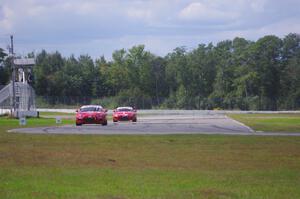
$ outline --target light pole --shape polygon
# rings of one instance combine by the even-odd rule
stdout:
[[[11,42],[11,49],[10,47],[11,54],[11,58],[12,74],[12,87],[13,91],[12,104],[12,109],[13,113],[15,112],[16,108],[15,93],[15,73],[14,58],[13,42],[13,35],[10,36]]]

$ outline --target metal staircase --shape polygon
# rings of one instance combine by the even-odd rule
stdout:
[[[4,102],[5,100],[9,98],[12,93],[11,88],[12,90],[12,85],[11,83],[7,85],[2,89],[0,91],[0,104]]]
[[[29,84],[21,82],[15,82],[15,106],[16,110],[13,114],[17,117],[24,116],[35,116],[36,114],[35,99],[35,94],[34,90]],[[13,97],[13,88],[12,83],[10,83],[2,89],[0,91],[0,109],[11,109],[12,111]]]
[[[35,93],[33,89],[30,85],[26,83],[17,82],[16,81],[15,86],[16,105],[16,106],[18,110],[23,111],[35,110],[36,109],[35,104]]]

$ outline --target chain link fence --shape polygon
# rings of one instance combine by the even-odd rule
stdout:
[[[141,109],[146,109],[159,108],[162,104],[162,102],[166,99],[162,98],[157,98],[153,99],[149,97],[138,97],[134,98],[134,97],[130,98],[126,97],[101,97],[79,96],[65,96],[61,97],[55,96],[37,96],[36,100],[36,104],[37,108],[78,108],[79,106],[91,104],[97,104],[107,108],[115,108],[119,106],[132,106]]]
[[[195,110],[271,110],[268,103],[257,97],[247,98],[228,98],[224,99],[220,98],[202,98],[194,97],[196,98],[187,97],[184,101],[175,98],[155,97],[145,97],[141,96],[137,97],[124,97],[120,96],[110,97],[102,97],[80,96],[36,96],[36,108],[47,108],[66,109],[68,108],[75,109],[83,105],[93,104],[97,104],[109,109],[113,109],[119,106],[133,106],[139,109],[172,109]],[[0,104],[0,115],[10,112],[11,106],[10,102],[8,99],[6,102]],[[300,110],[300,102],[295,101],[291,106],[287,107],[281,107],[279,105],[277,110]]]
[[[140,96],[136,97],[119,96],[109,97],[76,96],[36,96],[36,104],[37,108],[78,108],[79,106],[91,104],[98,104],[103,106],[103,107],[112,109],[121,106],[133,106],[139,109],[174,109],[197,110],[274,110],[270,104],[272,103],[266,99],[258,98],[260,97],[236,98],[206,98],[196,97],[174,98]],[[300,102],[296,102],[289,107],[283,107],[278,105],[277,110],[299,110],[300,106]]]

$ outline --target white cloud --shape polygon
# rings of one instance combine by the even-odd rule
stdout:
[[[238,13],[232,12],[233,11],[229,12],[222,11],[222,10],[212,6],[211,4],[206,4],[199,2],[193,2],[188,5],[180,11],[179,16],[181,19],[195,21],[213,21],[222,20],[220,21],[228,20],[232,20],[238,17]]]
[[[175,47],[185,45],[189,47],[195,47],[200,43],[216,42],[226,39],[231,39],[238,36],[248,39],[255,39],[268,34],[283,36],[291,32],[300,32],[299,23],[300,19],[300,0],[273,1],[268,0],[147,0],[29,0],[0,0],[0,38],[13,33],[16,40],[16,49],[23,52],[42,49],[57,50],[67,55],[85,52],[95,57],[101,54],[110,55],[113,50],[130,47],[137,44],[145,44],[146,48],[158,54],[163,55],[169,52]],[[0,42],[0,47],[5,47]]]
[[[0,27],[4,29],[1,31],[8,31],[6,32],[12,31],[13,26],[14,24],[13,20],[15,17],[15,12],[14,14],[13,10],[6,6],[2,6],[4,7],[0,7],[2,14],[2,18],[0,18]]]
[[[266,0],[254,0],[250,1],[250,7],[251,7],[253,11],[257,12],[261,12],[265,11],[265,8]]]
[[[136,20],[146,20],[146,21],[152,18],[152,12],[149,10],[144,10],[133,8],[131,8],[127,10],[127,15],[130,17],[135,19]]]
[[[83,2],[77,1],[73,2],[67,1],[67,2],[60,4],[58,4],[54,7],[59,10],[63,10],[66,12],[70,12],[75,13],[81,15],[89,15],[97,13],[100,11],[99,8],[99,3],[92,1],[94,2],[84,1]]]
[[[288,19],[287,19],[270,24],[258,28],[254,28],[242,30],[226,30],[219,32],[212,33],[208,38],[211,42],[215,39],[213,38],[218,38],[217,42],[218,41],[229,39],[233,39],[236,37],[242,37],[251,40],[256,40],[267,35],[275,35],[282,38],[290,33],[300,33],[300,25],[298,22],[299,19],[295,18],[290,18]]]
[[[31,16],[35,17],[39,17],[40,16],[46,12],[46,7],[39,5],[35,5],[37,6],[33,6],[29,8],[28,9],[27,13]]]
[[[174,12],[174,11],[178,5],[177,1],[175,0],[167,0],[161,1],[157,0],[153,0],[151,1],[129,1],[129,2],[125,4],[124,8],[126,16],[124,17],[128,17],[128,20],[135,22],[140,22],[150,26],[155,26],[169,21],[173,18],[174,18],[176,12]]]
[[[253,34],[260,34],[261,36],[269,34],[273,34],[282,37],[290,33],[300,33],[300,29],[299,18],[287,18],[289,19],[285,19],[278,21],[277,21],[274,23],[269,24],[259,29],[257,33],[253,32]]]

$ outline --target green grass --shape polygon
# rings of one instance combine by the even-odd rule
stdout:
[[[230,117],[243,123],[248,126],[257,131],[274,132],[300,132],[300,114],[229,114]]]
[[[75,110],[74,113],[69,113],[55,112],[39,112],[39,116],[41,117],[50,116],[74,116],[75,118]]]
[[[26,121],[27,125],[25,126],[20,126],[19,124],[19,120],[17,119],[12,119],[4,117],[0,117],[0,130],[14,128],[32,127],[49,126],[60,125],[71,124],[75,124],[75,120],[69,119],[62,119],[62,123],[60,124],[56,124],[56,119],[54,118],[26,118]]]
[[[244,198],[248,199],[257,198],[270,198],[274,199],[289,198],[300,198],[300,137],[227,136],[189,135],[145,136],[107,136],[85,135],[34,135],[6,133],[6,129],[17,128],[18,122],[0,117],[0,198],[42,198],[68,198],[72,199],[99,198],[109,199],[168,198]],[[29,126],[55,125],[54,119],[30,119]]]

